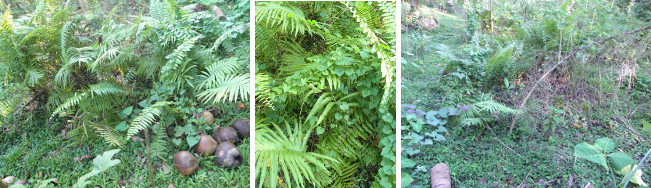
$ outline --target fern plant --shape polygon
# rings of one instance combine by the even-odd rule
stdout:
[[[307,170],[299,173],[282,171],[285,165],[265,161],[287,161],[296,160],[294,155],[287,153],[257,155],[256,160],[264,162],[256,165],[256,180],[268,182],[259,186],[307,186],[306,182],[321,187],[351,186],[358,179],[365,179],[363,186],[391,187],[395,185],[395,74],[395,2],[258,2],[256,6],[256,61],[256,100],[259,117],[265,117],[256,129],[271,134],[302,131],[308,147],[299,151],[317,154],[330,158],[323,169],[319,164],[307,163]],[[256,131],[256,143],[282,142],[283,137],[267,136],[260,140]],[[256,154],[267,152],[256,147]],[[285,128],[275,127],[279,124],[286,124]]]
[[[474,103],[470,105],[468,110],[462,113],[457,120],[459,124],[466,126],[484,126],[489,123],[495,120],[498,115],[503,114],[515,114],[520,112],[495,101],[491,100],[485,100],[487,101],[482,101]]]

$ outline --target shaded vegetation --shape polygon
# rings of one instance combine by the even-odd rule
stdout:
[[[403,23],[419,24],[419,20],[434,17],[439,25],[431,29],[408,27],[402,31],[403,60],[402,85],[403,122],[402,135],[402,187],[416,187],[429,186],[429,168],[438,163],[447,163],[450,168],[453,185],[457,187],[566,187],[621,187],[625,174],[616,173],[622,166],[618,163],[608,170],[575,151],[583,142],[592,143],[603,137],[612,139],[617,151],[630,156],[632,160],[621,160],[632,166],[641,163],[642,180],[649,181],[649,160],[641,161],[650,146],[651,133],[644,132],[643,125],[651,121],[651,102],[648,97],[651,93],[647,83],[651,72],[650,35],[648,1],[502,1],[456,1],[445,9],[439,4],[422,2],[418,5],[403,3]],[[483,118],[472,120],[473,105],[486,101],[496,101],[495,107],[502,105],[508,108],[477,116]]]

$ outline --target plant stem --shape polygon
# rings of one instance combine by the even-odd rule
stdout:
[[[629,183],[631,178],[635,173],[635,172],[644,162],[651,153],[651,148],[649,148],[649,149],[645,155],[638,164],[638,165],[633,168],[631,172],[630,170],[629,173],[625,176],[623,180],[625,181],[623,187],[624,188],[626,188],[628,184]]]
[[[150,177],[151,187],[154,188],[155,186],[154,180],[153,169],[151,161],[150,150],[149,145],[150,141],[148,133],[148,128],[147,128],[144,130],[145,134],[145,141],[147,153],[147,158],[149,173]]]

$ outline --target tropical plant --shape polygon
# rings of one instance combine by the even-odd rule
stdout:
[[[620,151],[614,152],[615,146],[614,142],[608,138],[601,138],[596,140],[595,144],[592,145],[585,142],[576,145],[574,149],[574,156],[585,159],[600,165],[613,176],[611,169],[619,174],[624,175],[622,184],[626,184],[630,181],[641,186],[647,186],[641,177],[643,173],[638,167],[631,156]],[[648,157],[650,150],[648,151],[644,158]],[[609,164],[606,158],[611,159]]]
[[[305,187],[309,184],[324,187],[334,187],[358,185],[390,187],[395,186],[395,62],[395,2],[257,2],[256,7],[256,98],[257,117],[265,117],[256,122],[256,178],[261,186],[275,187],[281,185]],[[283,140],[289,140],[297,145],[290,148]],[[292,161],[301,161],[297,167]]]

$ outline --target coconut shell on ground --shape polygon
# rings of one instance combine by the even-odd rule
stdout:
[[[224,143],[220,143],[215,153],[215,157],[214,162],[217,166],[229,168],[235,167],[241,165],[243,159],[242,158],[242,154],[234,144],[230,142],[222,142]]]
[[[230,127],[219,127],[218,129],[217,127],[214,133],[214,137],[217,141],[217,142],[221,144],[223,142],[239,143],[240,141],[239,137],[236,130],[234,128]]]
[[[174,155],[174,165],[177,170],[182,174],[186,176],[187,176],[191,174],[197,169],[198,165],[198,160],[190,153],[186,151],[181,151]]]
[[[451,188],[451,179],[450,175],[449,168],[446,163],[440,163],[431,168],[430,172],[431,178],[431,188]]]
[[[232,126],[236,131],[241,139],[242,139],[246,138],[250,136],[250,123],[249,119],[236,119],[232,124]]]
[[[195,151],[199,154],[203,156],[208,156],[212,155],[215,151],[218,145],[216,141],[211,136],[207,135],[201,135],[199,142],[195,145]]]
[[[214,123],[214,117],[212,113],[213,112],[207,111],[205,111],[201,113],[201,118],[203,118],[204,119],[206,123],[210,125]]]

